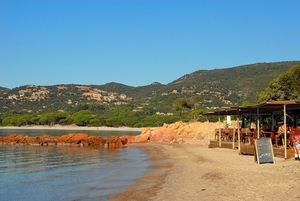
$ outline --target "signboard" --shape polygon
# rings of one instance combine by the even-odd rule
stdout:
[[[274,158],[273,148],[272,143],[270,138],[259,138],[255,139],[255,154],[258,164],[267,163],[275,163]]]

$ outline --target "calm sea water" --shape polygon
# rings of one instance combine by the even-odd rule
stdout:
[[[104,148],[63,146],[42,146],[8,145],[0,144],[0,193],[2,201],[20,200],[25,201],[38,201],[42,200],[46,201],[61,200],[65,201],[82,200],[86,201],[95,200],[107,200],[108,195],[113,195],[124,191],[124,187],[134,183],[136,179],[141,177],[153,167],[147,156],[143,151],[136,148],[129,147],[113,150],[109,150]],[[23,131],[19,134],[31,135],[36,136],[42,133],[30,130],[27,134]],[[105,136],[108,133],[102,133],[99,130],[95,135]],[[0,135],[7,135],[6,131],[0,130]],[[120,131],[119,135],[125,134]],[[73,129],[72,133],[76,133]],[[46,133],[53,135],[53,133]]]
[[[110,130],[104,131],[106,130],[69,130],[49,129],[1,129],[0,127],[0,136],[5,136],[13,134],[20,134],[32,136],[40,136],[46,134],[56,136],[63,135],[71,133],[86,133],[90,135],[97,136],[106,137],[114,135],[115,136],[121,136],[125,134],[128,135],[136,135],[141,133],[141,131],[126,131]]]

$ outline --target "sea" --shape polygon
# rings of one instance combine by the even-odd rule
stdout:
[[[117,194],[123,192],[126,186],[133,184],[139,178],[152,169],[152,164],[147,155],[141,150],[137,148],[124,146],[126,147],[113,150],[99,147],[59,146],[12,145],[0,144],[0,200],[3,201],[91,201],[103,201],[108,200],[108,196]],[[106,131],[90,130],[88,131],[64,130],[0,129],[0,136],[6,136],[12,134],[21,134],[31,136],[40,136],[45,134],[54,135],[62,135],[72,133],[87,133],[90,135],[105,137],[112,135],[116,136],[121,136],[125,134],[134,135],[140,134],[140,131]]]

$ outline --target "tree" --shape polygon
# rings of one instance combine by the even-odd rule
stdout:
[[[43,125],[47,125],[51,126],[55,124],[57,118],[57,114],[54,112],[47,112],[49,113],[45,113],[40,116],[39,122]]]
[[[94,116],[91,111],[87,110],[81,110],[83,111],[76,112],[72,117],[75,124],[79,126],[85,126],[89,125],[90,121],[91,120],[95,117],[92,116]]]
[[[174,105],[175,110],[179,112],[179,116],[181,117],[184,110],[188,107],[188,103],[186,98],[180,98],[176,99],[173,103],[173,107]]]
[[[17,120],[17,126],[22,126],[26,125],[33,124],[36,117],[36,116],[31,114],[27,114],[25,115],[19,116]]]
[[[119,126],[119,121],[117,117],[111,117],[106,120],[106,124],[109,126]]]
[[[257,102],[261,103],[262,102],[266,102],[272,100],[287,100],[300,99],[300,65],[295,65],[289,70],[279,76],[270,82],[267,88],[260,92],[257,96]]]
[[[196,111],[197,109],[197,104],[198,106],[201,99],[202,98],[198,95],[194,95],[196,96],[192,96],[189,100],[190,100],[190,105],[192,109],[192,106],[194,110],[194,114],[193,119],[196,120],[199,114],[198,115]]]
[[[19,116],[11,116],[4,118],[2,121],[2,126],[15,126],[17,125],[17,121]]]
[[[249,106],[254,104],[247,100],[244,100],[241,105],[244,106]]]

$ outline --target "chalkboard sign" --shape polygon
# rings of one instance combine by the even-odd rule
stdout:
[[[255,149],[257,162],[260,164],[265,163],[275,163],[274,159],[274,155],[273,150],[272,143],[270,138],[259,138],[255,139]]]

